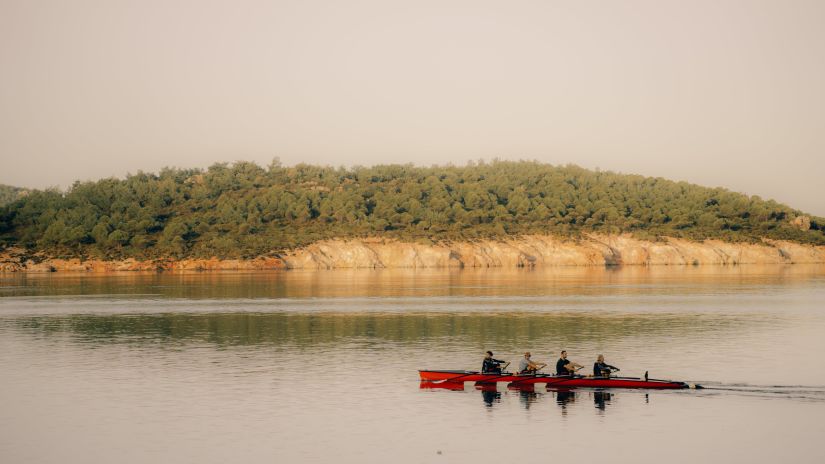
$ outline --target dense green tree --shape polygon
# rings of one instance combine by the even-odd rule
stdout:
[[[325,238],[379,235],[409,240],[431,241],[501,237],[514,234],[545,233],[574,236],[588,232],[616,233],[625,232],[652,239],[665,235],[696,239],[755,240],[764,237],[825,245],[825,219],[812,217],[810,230],[800,230],[790,222],[804,213],[770,200],[663,179],[586,170],[575,166],[554,166],[531,162],[481,162],[463,166],[416,167],[412,165],[385,165],[347,169],[301,164],[285,168],[277,159],[265,169],[253,163],[215,164],[206,169],[165,169],[156,174],[140,172],[125,178],[76,183],[67,191],[33,191],[14,196],[0,211],[0,244],[29,247],[56,254],[138,258],[199,256],[246,257],[291,248]]]
[[[4,206],[17,200],[30,193],[30,190],[6,185],[0,184],[0,207]]]

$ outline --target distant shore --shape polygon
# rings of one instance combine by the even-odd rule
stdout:
[[[98,272],[131,271],[179,271],[387,268],[457,268],[579,266],[605,266],[795,264],[825,263],[825,247],[766,239],[759,243],[733,243],[715,240],[695,241],[667,237],[655,242],[636,239],[628,235],[593,235],[576,240],[548,235],[529,235],[500,240],[484,240],[427,244],[378,238],[327,240],[287,252],[248,259],[203,258],[139,260],[135,259],[109,260],[56,258],[40,255],[32,256],[19,249],[8,249],[0,254],[0,272],[58,272],[75,271]]]

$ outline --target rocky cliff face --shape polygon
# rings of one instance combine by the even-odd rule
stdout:
[[[586,265],[707,265],[814,263],[825,263],[825,247],[814,247],[790,242],[766,241],[760,244],[738,244],[712,240],[700,242],[669,238],[659,242],[642,241],[625,235],[615,236],[590,235],[584,239],[576,241],[549,236],[525,236],[500,241],[486,240],[428,245],[376,239],[366,240],[336,240],[320,242],[281,256],[287,268],[331,269],[336,268],[431,267],[510,267]]]
[[[109,261],[40,258],[36,260],[25,256],[21,250],[8,250],[0,256],[0,271],[27,271],[31,272],[74,271],[225,270],[376,268],[490,267],[645,265],[713,265],[825,263],[825,247],[804,245],[791,242],[766,240],[759,244],[731,243],[713,240],[699,242],[670,238],[655,242],[639,240],[626,235],[590,235],[580,240],[574,240],[542,235],[516,237],[504,240],[484,240],[435,244],[429,245],[374,238],[323,241],[282,255],[244,260],[199,259],[142,261],[133,260]]]

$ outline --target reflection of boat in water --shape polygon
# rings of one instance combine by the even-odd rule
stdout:
[[[487,407],[492,407],[493,404],[501,401],[501,393],[495,390],[486,389],[482,389],[481,392],[483,401]]]
[[[464,391],[464,382],[440,382],[420,381],[420,389],[441,389],[457,391]]]
[[[536,403],[539,399],[541,395],[535,391],[535,384],[517,384],[511,383],[507,385],[508,391],[517,392],[519,396],[519,400],[526,409],[530,408],[532,404]]]
[[[535,383],[520,384],[516,383],[509,383],[506,390],[508,395],[515,394],[524,408],[528,409],[536,403],[541,401],[541,397],[554,398],[557,405],[561,407],[564,414],[567,408],[575,403],[584,395],[592,397],[595,408],[603,413],[615,398],[616,393],[599,389],[590,390],[589,393],[571,387],[547,385],[546,391],[550,394],[536,392]],[[504,393],[498,390],[497,383],[489,382],[478,382],[473,387],[480,392],[485,406],[492,407],[497,403],[501,403]],[[439,389],[457,391],[465,391],[465,384],[461,382],[435,382],[421,380],[420,389]],[[648,399],[647,392],[644,396],[647,403]]]
[[[601,410],[605,410],[607,404],[609,404],[612,398],[612,394],[610,392],[600,391],[594,391],[593,394],[594,403],[596,407]]]
[[[512,391],[525,392],[535,392],[535,384],[525,384],[511,383],[507,385],[507,389]]]
[[[538,401],[541,395],[532,390],[526,390],[520,389],[518,391],[519,395],[519,399],[525,409],[529,409],[532,405]]]
[[[546,391],[555,393],[556,401],[558,405],[564,407],[570,403],[575,402],[578,396],[575,389],[567,388],[560,388],[548,387]],[[592,396],[596,409],[605,410],[607,405],[610,404],[613,394],[609,392],[600,390],[596,390],[592,392]]]
[[[480,383],[475,385],[475,388],[481,392],[484,403],[489,407],[493,407],[493,404],[501,401],[501,393],[497,391],[497,385],[494,383]],[[431,382],[422,381],[422,384]]]
[[[495,383],[488,383],[478,382],[474,385],[477,390],[486,391],[497,391],[497,384]],[[422,383],[426,382],[427,381],[422,381]]]
[[[474,371],[446,370],[419,370],[420,380],[437,384],[473,382],[494,384],[500,382],[508,382],[510,386],[522,386],[540,384],[555,387],[575,388],[579,387],[588,388],[625,388],[648,389],[673,389],[702,388],[699,386],[677,381],[629,377],[589,377],[573,375],[559,376],[544,374],[527,374],[523,375],[507,373],[496,374],[482,373]]]
[[[556,388],[548,387],[548,392],[555,392],[556,401],[558,405],[564,407],[568,404],[574,402],[576,399],[576,394],[575,390],[568,388]]]

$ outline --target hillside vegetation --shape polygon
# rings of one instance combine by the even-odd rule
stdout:
[[[575,236],[588,232],[615,233],[628,232],[645,239],[667,236],[697,239],[714,238],[731,241],[754,240],[764,237],[825,245],[825,220],[814,217],[805,231],[790,222],[802,213],[782,204],[725,190],[662,179],[587,170],[574,166],[555,166],[531,162],[498,162],[453,166],[417,167],[410,165],[340,168],[301,165],[286,167],[275,161],[266,169],[253,163],[217,164],[207,169],[165,169],[157,174],[139,173],[125,178],[75,183],[67,192],[35,191],[0,209],[0,243],[44,251],[55,256],[86,256],[102,258],[205,257],[247,257],[295,247],[326,238],[381,236],[420,241],[467,240],[533,233]]]
[[[29,190],[21,188],[0,184],[0,207],[4,206],[17,200],[29,193]]]

